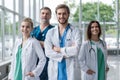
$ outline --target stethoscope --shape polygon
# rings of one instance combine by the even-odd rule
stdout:
[[[96,55],[95,49],[91,46],[94,45],[91,40],[89,40],[90,49],[89,49],[90,56],[89,57],[90,57],[90,66],[92,66],[93,65],[93,60],[94,60],[94,58],[96,58],[96,57],[93,57],[93,55]],[[101,39],[100,42],[104,48],[105,46],[104,42]],[[92,55],[92,54],[94,54]],[[92,60],[93,59],[93,60]]]
[[[91,40],[89,40],[90,47],[89,52],[91,54],[92,50],[95,54],[95,49],[91,46],[93,45]],[[103,48],[105,46],[102,40],[100,38],[100,43],[102,43]]]

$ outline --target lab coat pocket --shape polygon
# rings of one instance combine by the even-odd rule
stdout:
[[[72,40],[69,38],[67,38],[66,41],[66,45],[68,46],[72,46]]]
[[[26,48],[25,51],[26,56],[28,59],[32,59],[33,53],[33,49],[31,48]]]
[[[48,68],[48,76],[50,80],[55,80],[57,76],[57,72],[58,74],[57,70],[58,70],[56,65],[58,65],[53,61],[49,61]],[[53,68],[53,66],[54,66],[54,67]]]
[[[36,80],[35,77],[26,76],[25,80]]]
[[[26,80],[31,80],[31,77],[30,76],[26,76],[25,79]]]
[[[87,74],[86,77],[87,79],[85,80],[94,80],[94,74],[91,75]]]

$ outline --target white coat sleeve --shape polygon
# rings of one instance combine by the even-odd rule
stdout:
[[[8,80],[10,79],[13,80],[14,76],[13,78],[14,74],[14,69],[13,71],[14,67],[15,62],[14,64],[15,59],[12,55],[12,57],[10,69],[10,71],[8,75]]]
[[[85,54],[89,54],[88,53],[87,49],[88,50],[86,45],[87,44],[83,43],[80,49],[79,56],[78,57],[81,69],[82,70],[85,72],[87,72],[88,68],[89,69],[87,65],[86,64],[86,57],[87,55]]]
[[[33,47],[35,51],[35,52],[37,55],[39,59],[39,61],[37,67],[31,72],[33,72],[35,76],[39,76],[42,72],[46,62],[46,58],[44,54],[43,50],[39,42],[40,41],[35,40],[33,43]]]
[[[15,63],[16,59],[15,61],[16,57],[15,59],[16,56],[15,55],[16,53],[15,52],[17,48],[18,50],[17,45],[19,42],[20,41],[16,41],[15,44],[15,45],[12,51],[12,56],[11,60],[10,71],[8,75],[8,80],[10,79],[13,80],[14,79],[14,75]]]
[[[62,61],[63,57],[63,55],[57,52],[56,52],[52,49],[53,45],[52,41],[51,37],[52,39],[52,33],[53,33],[50,29],[47,33],[45,41],[44,45],[45,43],[45,52],[46,56],[52,60],[54,60],[60,62]]]
[[[82,39],[80,35],[80,30],[78,29],[76,29],[74,33],[76,34],[72,35],[73,37],[74,35],[74,38],[72,42],[73,43],[75,44],[72,46],[65,47],[61,48],[61,52],[64,57],[67,58],[77,56],[79,52],[79,47],[80,49]]]
[[[108,52],[107,49],[106,42],[103,42],[104,44],[105,49],[104,47],[105,51],[105,55],[104,53],[105,57],[106,68],[109,68],[107,61],[107,56]]]

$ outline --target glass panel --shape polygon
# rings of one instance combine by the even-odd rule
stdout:
[[[31,6],[30,7],[31,11],[32,12],[28,13],[32,15],[30,16],[33,20],[33,0],[31,0],[30,4]]]
[[[2,5],[2,0],[0,0],[0,5]]]
[[[13,0],[4,0],[5,2],[5,7],[7,7],[9,9],[13,10]]]
[[[36,0],[36,19],[38,23],[39,21],[39,11],[40,9],[39,0]]]
[[[11,52],[13,48],[13,30],[12,32],[13,28],[12,30],[13,22],[13,14],[8,12],[6,12],[6,16],[7,15],[5,19],[5,32],[4,36],[5,42],[5,56],[4,54],[5,58],[5,59],[9,57],[10,57],[10,56],[12,52]]]
[[[27,17],[29,17],[29,0],[24,0],[24,15]]]
[[[117,30],[115,25],[107,25],[109,26],[105,26],[107,27],[105,33],[105,40],[107,44],[107,48],[109,49],[113,49],[117,48]]]
[[[119,77],[120,73],[120,64],[119,60],[120,62],[120,57],[118,56],[108,56],[108,60],[109,68],[110,69],[108,73],[107,74],[107,80],[120,80],[120,75]]]
[[[16,38],[18,38],[19,32],[19,26],[18,15],[15,16],[16,24]]]
[[[1,26],[1,19],[2,21],[1,14],[1,8],[0,10],[0,62],[2,59],[2,41],[1,36],[2,38],[2,34],[1,31],[2,33]]]
[[[18,9],[19,11],[18,7],[19,7],[18,1],[20,0],[15,0],[15,11],[18,12],[19,12]]]

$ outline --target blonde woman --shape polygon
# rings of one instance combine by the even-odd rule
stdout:
[[[31,19],[29,18],[25,18],[21,23],[20,29],[22,33],[22,38],[17,40],[15,44],[13,52],[13,56],[11,64],[11,68],[8,79],[11,80],[39,80],[39,76],[41,73],[44,67],[46,60],[46,59],[43,52],[41,45],[39,44],[39,40],[38,42],[35,38],[30,37],[30,32],[32,31],[33,27],[33,23]],[[38,57],[40,61],[39,62],[37,66],[36,67],[37,59]]]

